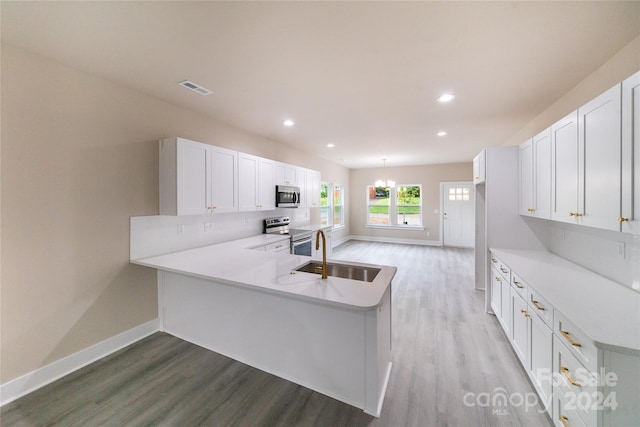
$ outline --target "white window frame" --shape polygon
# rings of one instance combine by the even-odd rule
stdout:
[[[369,210],[369,187],[379,188],[372,184],[366,186],[365,196],[366,210],[366,220],[365,227],[370,228],[374,228],[414,230],[424,230],[423,219],[423,188],[421,184],[398,184],[393,188],[389,188],[389,197],[390,201],[389,206],[389,224],[374,224],[370,223]],[[410,205],[412,206],[420,206],[420,225],[398,224],[398,212],[397,193],[399,187],[408,187],[410,186],[416,186],[420,188],[420,205]]]

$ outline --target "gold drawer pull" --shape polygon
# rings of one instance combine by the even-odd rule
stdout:
[[[569,368],[562,366],[560,368],[563,374],[567,379],[570,383],[570,384],[574,386],[580,387],[583,385],[577,382],[571,377]]]
[[[628,222],[629,220],[628,218],[620,217],[619,216],[618,221],[622,223],[623,222]]]
[[[573,217],[582,217],[583,215],[583,214],[576,212],[570,212],[569,215]]]
[[[276,248],[275,249],[281,248],[283,245],[278,245],[274,247]]]
[[[508,273],[508,270],[506,270],[502,267],[500,267],[500,269],[503,273],[507,274],[505,273]]]
[[[533,305],[539,310],[544,311],[545,309],[544,307],[540,306],[538,301],[534,300],[532,300]]]
[[[577,347],[581,347],[581,344],[574,341],[573,340],[570,336],[569,332],[561,330],[560,331],[561,333],[569,343],[573,346]]]
[[[525,287],[521,285],[520,282],[519,282],[515,280],[514,281],[513,283],[517,286],[516,287],[520,288],[518,289],[522,289]]]
[[[528,208],[527,211],[531,213],[534,213],[536,209],[532,208]]]
[[[560,420],[564,427],[570,427],[568,421],[568,417],[564,416],[565,415],[560,415]]]

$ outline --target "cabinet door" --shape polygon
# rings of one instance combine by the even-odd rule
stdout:
[[[501,300],[502,290],[503,289],[502,284],[503,280],[497,271],[493,267],[491,270],[491,307],[498,319],[502,319],[503,317]]]
[[[257,206],[259,210],[275,210],[275,185],[274,181],[275,173],[275,163],[271,160],[263,158],[259,158],[258,165],[258,201]]]
[[[534,195],[535,207],[534,216],[538,218],[550,219],[551,215],[551,179],[552,175],[551,164],[551,128],[549,128],[539,134],[533,139],[534,175]]]
[[[552,191],[551,206],[551,219],[559,221],[575,223],[578,204],[578,124],[577,110],[551,126]]]
[[[619,231],[620,227],[619,221],[621,205],[621,84],[618,84],[586,104],[578,110],[579,130],[579,165],[578,174],[579,178],[578,223],[594,227]]]
[[[553,334],[551,329],[535,314],[531,314],[530,321],[530,339],[529,343],[530,357],[530,366],[526,368],[529,369],[545,405],[548,410],[551,403],[553,363]]]
[[[509,282],[504,279],[501,283],[501,308],[503,327],[508,337],[512,328],[511,309],[511,286]]]
[[[320,207],[320,172],[311,170],[307,170],[306,182],[307,188],[307,195],[309,203],[308,206],[311,207]]]
[[[528,342],[529,316],[528,307],[526,301],[520,296],[518,292],[512,291],[511,294],[511,303],[512,309],[511,313],[512,327],[512,332],[511,337],[513,346],[522,363],[527,369],[529,368],[528,353]]]
[[[209,145],[187,140],[177,139],[176,158],[177,161],[176,170],[177,215],[200,215],[205,214],[209,211],[210,201],[210,184]]]
[[[238,153],[238,195],[239,211],[255,211],[258,207],[258,165],[259,159],[258,157],[243,153]]]
[[[227,212],[234,212],[238,210],[237,187],[237,152],[217,147],[211,147],[211,208],[214,213]]]
[[[474,184],[479,184],[485,182],[486,175],[485,151],[483,150],[474,158],[473,163],[473,174],[474,178],[473,180]]]
[[[307,180],[306,176],[308,171],[304,168],[298,167],[296,170],[296,184],[300,189],[300,197],[301,195],[300,207],[303,208],[309,207],[309,202],[307,196],[308,196],[307,191],[307,186],[306,184]]]
[[[535,212],[535,200],[534,196],[535,192],[534,182],[534,157],[533,140],[529,140],[519,146],[519,211],[520,215],[532,216]]]
[[[640,71],[622,82],[622,176],[622,198],[621,231],[640,234]]]

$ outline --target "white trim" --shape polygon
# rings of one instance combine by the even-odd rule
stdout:
[[[0,385],[0,406],[7,404],[79,369],[134,343],[158,331],[158,319],[154,319],[82,350],[8,382]]]
[[[368,228],[385,229],[398,230],[403,230],[424,231],[425,227],[421,226],[399,225],[372,225],[368,224],[363,227]]]
[[[350,240],[350,236],[344,236],[340,238],[337,239],[332,236],[332,240],[331,238],[332,244],[332,249],[344,243],[349,240]]]
[[[407,239],[394,238],[386,237],[370,236],[366,236],[350,235],[346,240],[358,240],[363,241],[382,242],[389,243],[412,244],[416,245],[437,246],[442,246],[442,242],[437,240]]]

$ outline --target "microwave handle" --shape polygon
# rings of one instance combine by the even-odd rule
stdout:
[[[299,193],[297,192],[293,192],[293,203],[298,204],[299,202]]]

